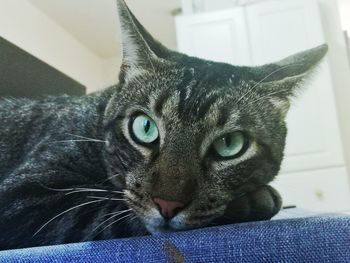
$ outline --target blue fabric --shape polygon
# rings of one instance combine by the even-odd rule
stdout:
[[[350,262],[350,217],[344,216],[325,216],[319,217],[302,218],[248,223],[208,228],[184,232],[172,233],[155,236],[83,243],[7,251],[0,252],[0,262],[103,262],[232,262]]]

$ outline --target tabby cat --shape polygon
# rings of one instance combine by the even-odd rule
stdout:
[[[93,94],[80,97],[61,96],[36,99],[0,99],[0,249],[16,248],[93,240],[117,238],[182,230],[229,223],[269,219],[278,212],[281,206],[281,200],[278,193],[268,185],[278,173],[283,156],[286,134],[285,118],[290,100],[328,51],[325,45],[298,54],[276,63],[255,67],[241,67],[209,61],[184,55],[166,48],[152,37],[136,19],[122,0],[117,0],[122,30],[123,58],[118,85]]]

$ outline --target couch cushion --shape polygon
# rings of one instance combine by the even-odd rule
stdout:
[[[350,217],[339,215],[329,215],[325,216],[245,223],[207,228],[183,232],[165,234],[154,236],[82,243],[25,249],[0,252],[0,262],[350,262]]]

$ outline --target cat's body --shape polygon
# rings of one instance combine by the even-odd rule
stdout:
[[[35,232],[49,220],[60,213],[74,206],[96,200],[87,198],[88,195],[99,196],[98,192],[80,193],[65,195],[72,191],[58,191],[58,189],[67,189],[78,187],[82,188],[117,189],[108,183],[106,167],[103,161],[103,146],[102,123],[104,111],[114,87],[98,94],[80,97],[70,97],[66,96],[37,100],[15,99],[1,100],[0,121],[1,119],[0,134],[0,211],[1,216],[0,231],[0,249],[70,242],[106,238],[129,236],[147,233],[135,222],[129,226],[115,224],[111,229],[99,234],[100,229],[93,231],[101,218],[108,213],[126,209],[125,203],[108,202],[101,208],[100,201],[72,211],[65,216],[56,220],[43,231],[34,236]],[[85,137],[97,139],[91,141]]]
[[[294,56],[277,63],[254,68],[240,67],[193,58],[168,50],[150,36],[129,11],[124,2],[119,0],[119,8],[123,33],[123,63],[118,85],[97,93],[81,97],[64,96],[39,100],[13,99],[0,99],[0,249],[53,244],[140,235],[168,231],[183,230],[217,224],[238,222],[271,218],[280,209],[281,201],[277,192],[267,185],[278,173],[283,156],[286,132],[284,119],[289,106],[289,99],[326,53],[327,48],[323,46]]]

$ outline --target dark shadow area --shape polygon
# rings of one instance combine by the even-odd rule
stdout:
[[[15,97],[36,97],[46,95],[60,95],[64,94],[71,95],[84,95],[87,89],[81,84],[54,68],[4,39],[0,37],[0,97],[4,97],[8,96]]]

